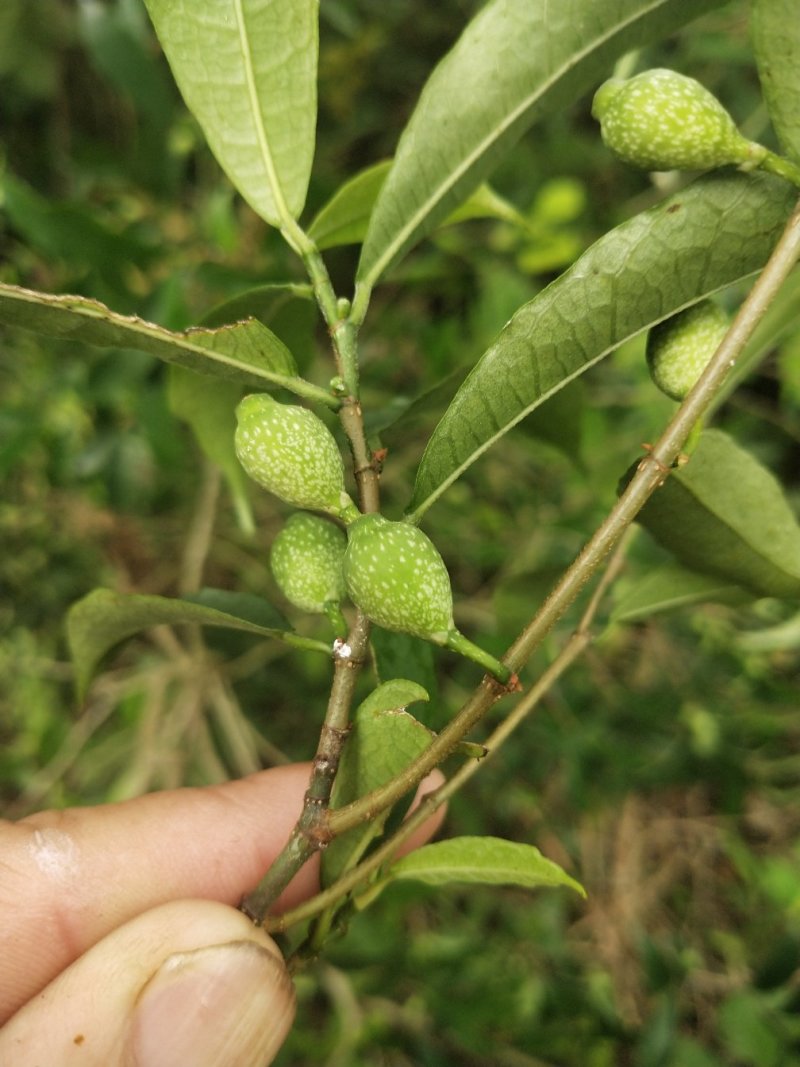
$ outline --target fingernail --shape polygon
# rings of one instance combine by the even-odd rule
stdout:
[[[133,1062],[138,1067],[245,1067],[270,1062],[286,1036],[294,1015],[294,990],[287,972],[278,957],[254,943],[242,941],[171,955],[142,989],[134,1012],[131,1035]]]

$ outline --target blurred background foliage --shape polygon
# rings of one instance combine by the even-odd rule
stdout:
[[[449,832],[492,833],[534,843],[586,884],[588,903],[557,892],[392,890],[357,920],[316,969],[299,976],[299,1023],[278,1063],[332,1067],[496,1064],[511,1067],[781,1067],[800,1062],[800,719],[798,712],[800,621],[793,606],[764,600],[744,609],[715,605],[602,627],[590,654],[554,690],[539,713],[450,807]],[[62,625],[68,605],[95,586],[168,595],[186,587],[211,514],[217,514],[202,581],[279,600],[265,567],[268,546],[286,511],[274,500],[252,493],[257,535],[241,532],[232,503],[168,404],[164,366],[130,351],[99,351],[6,329],[0,339],[0,797],[11,817],[48,805],[94,803],[185,783],[209,782],[312,753],[329,679],[325,661],[240,636],[151,633],[115,653],[84,708],[75,705]],[[199,321],[219,304],[258,285],[305,280],[279,239],[234,196],[182,106],[139,0],[4,0],[0,14],[0,279],[51,292],[79,292],[176,329]],[[444,229],[418,249],[377,293],[363,337],[364,405],[390,451],[384,481],[387,513],[400,514],[424,442],[457,381],[512,313],[610,227],[664,195],[663,186],[614,162],[601,145],[586,101],[534,129],[493,176],[493,186],[527,218],[526,228],[484,219]],[[613,501],[618,478],[672,410],[646,380],[640,343],[619,351],[512,433],[454,487],[425,524],[452,569],[459,626],[500,654]],[[322,6],[319,142],[306,219],[356,170],[390,156],[424,79],[479,4],[471,0],[327,0]],[[800,332],[794,331],[719,412],[718,421],[771,466],[796,504],[800,495]],[[770,139],[747,38],[747,4],[735,2],[640,57],[640,65],[669,65],[699,78],[719,95],[751,136]],[[301,299],[269,312],[310,378],[323,383],[330,377],[324,334]],[[439,726],[476,681],[475,668],[419,650],[419,673],[434,695],[420,716]],[[634,540],[621,589],[666,558],[642,535]],[[342,247],[326,256],[338,289],[347,292],[357,250]],[[297,618],[297,628],[319,635],[321,623]],[[423,399],[395,426],[394,417],[420,395]],[[550,639],[552,653],[574,618]]]

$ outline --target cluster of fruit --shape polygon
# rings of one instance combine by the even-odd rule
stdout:
[[[270,564],[275,581],[289,602],[304,611],[327,614],[338,626],[341,622],[340,603],[346,595],[371,621],[385,629],[412,634],[475,660],[504,685],[511,679],[509,669],[469,641],[454,625],[451,583],[443,559],[431,540],[417,527],[376,514],[361,514],[345,490],[344,468],[339,447],[325,424],[308,409],[281,403],[267,393],[244,397],[237,410],[236,453],[244,469],[254,480],[282,500],[304,510],[292,515],[272,545]],[[343,525],[325,518],[309,512],[323,512]]]
[[[374,624],[446,646],[478,662],[504,685],[511,679],[509,669],[469,641],[454,625],[451,585],[443,559],[429,538],[417,527],[375,514],[362,514],[346,491],[341,453],[332,434],[316,415],[304,408],[281,403],[268,394],[246,396],[237,409],[236,452],[244,468],[255,481],[286,502],[302,510],[290,518],[272,546],[270,562],[274,578],[288,601],[304,611],[327,614],[337,628],[345,624],[339,606],[346,595]],[[611,78],[596,91],[592,108],[605,143],[624,161],[649,170],[695,170],[731,165],[747,170],[761,166],[772,153],[741,135],[724,107],[699,82],[669,70],[655,69],[626,80]],[[684,309],[650,330],[646,353],[652,379],[672,399],[682,400],[694,386],[728,330],[728,316],[707,298]]]

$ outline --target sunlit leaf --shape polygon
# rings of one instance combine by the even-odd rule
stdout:
[[[766,262],[793,206],[794,194],[786,182],[767,176],[724,172],[700,178],[690,186],[604,235],[565,273],[517,312],[465,380],[431,437],[418,470],[409,515],[415,522],[459,475],[531,411],[624,342],[682,308],[757,271]]]
[[[396,861],[386,873],[387,881],[410,879],[436,886],[456,883],[469,884],[513,885],[531,889],[543,887],[567,886],[585,897],[585,889],[557,864],[547,859],[533,846],[492,837],[479,837],[463,836],[424,846]]]
[[[368,289],[419,239],[429,233],[473,191],[537,118],[567,105],[608,76],[617,57],[675,29],[699,15],[721,5],[724,0],[700,0],[688,6],[683,0],[562,0],[556,5],[547,0],[491,0],[471,21],[450,53],[440,62],[429,79],[399,143],[394,163],[374,209],[358,269],[358,279]]]
[[[67,616],[67,636],[75,671],[78,693],[82,697],[101,660],[115,645],[134,634],[154,626],[190,624],[220,627],[278,639],[297,646],[330,655],[330,648],[322,643],[294,635],[284,617],[267,602],[251,595],[218,590],[205,590],[193,598],[175,599],[152,595],[122,594],[105,589],[96,589],[73,605]]]
[[[753,0],[751,10],[751,24],[755,53],[764,95],[773,125],[784,150],[800,162],[800,11],[795,0]]]
[[[687,465],[673,472],[647,502],[637,520],[687,568],[737,584],[758,596],[800,598],[800,526],[777,480],[764,466],[723,432],[716,430],[705,430]]]
[[[144,0],[185,103],[197,119],[216,158],[236,188],[258,214],[276,227],[299,215],[304,205],[315,145],[318,38],[318,0],[204,0],[196,5],[178,0]]]

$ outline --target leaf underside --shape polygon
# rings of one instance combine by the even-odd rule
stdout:
[[[609,75],[616,57],[663,36],[704,13],[722,5],[725,0],[697,0],[689,6],[682,0],[559,0],[491,0],[468,25],[457,42],[432,73],[398,145],[394,163],[374,209],[358,268],[358,280],[370,288],[410,247],[431,231],[465,199],[537,119],[569,104]]]
[[[101,346],[134,349],[189,369],[251,384],[274,383],[292,390],[298,373],[292,355],[283,343],[266,326],[254,319],[214,329],[196,328],[175,332],[133,316],[127,316],[114,312],[97,300],[75,295],[50,295],[0,283],[0,322],[64,340]]]
[[[121,594],[105,589],[96,589],[73,605],[67,616],[67,636],[75,671],[78,694],[82,697],[102,658],[117,644],[140,631],[158,625],[193,624],[215,626],[283,639],[289,636],[289,625],[280,613],[267,602],[251,595],[231,593],[223,590],[205,590],[195,598],[182,600],[152,595]],[[320,645],[320,650],[329,652],[325,646]]]
[[[797,161],[800,161],[800,12],[796,0],[753,0],[751,18],[753,44],[764,96],[773,126],[784,150]]]
[[[318,0],[205,0],[197,4],[180,0],[144,0],[184,100],[199,123],[212,151],[234,186],[261,217],[278,228],[288,218],[297,218],[304,206],[313,157],[316,127],[316,84],[318,49]]]
[[[702,177],[684,190],[605,234],[566,272],[516,313],[468,376],[431,436],[419,467],[408,515],[415,522],[460,474],[542,402],[629,339],[677,311],[756,272],[766,262],[792,209],[795,194],[787,183],[769,176],[724,171]]]
[[[721,430],[706,430],[686,466],[674,471],[643,508],[637,520],[687,568],[740,585],[758,597],[800,598],[800,527],[775,477]]]

